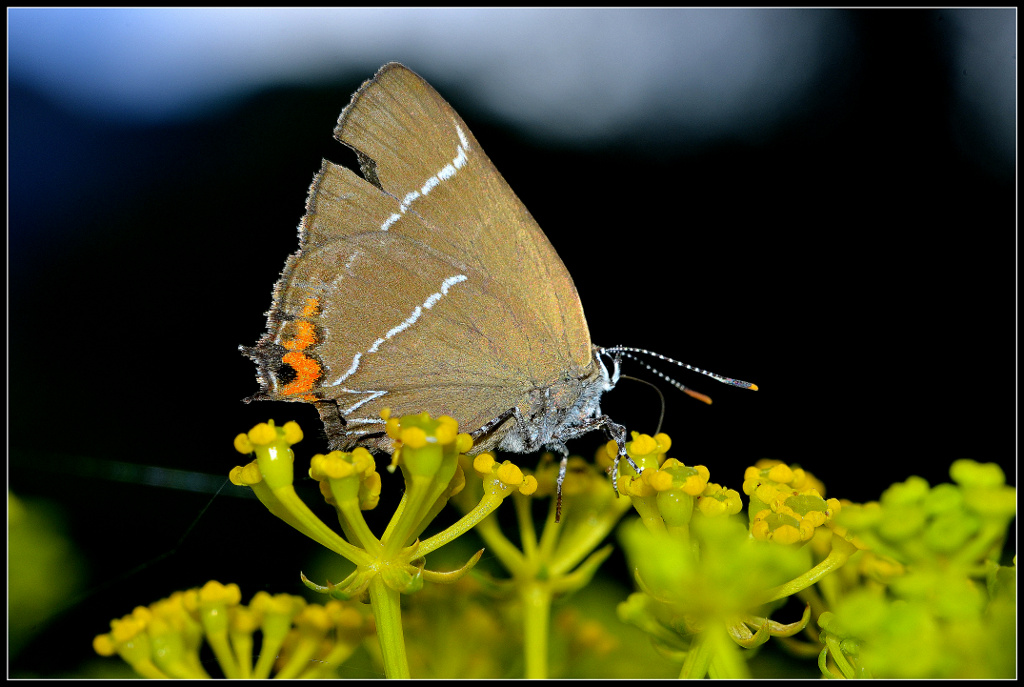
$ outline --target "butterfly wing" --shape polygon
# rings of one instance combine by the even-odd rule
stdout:
[[[334,446],[347,447],[380,430],[379,410],[389,406],[396,415],[423,411],[454,416],[470,432],[524,401],[530,390],[566,376],[584,376],[591,368],[590,339],[580,302],[569,274],[539,227],[494,167],[459,116],[425,81],[403,66],[392,63],[361,87],[340,117],[335,136],[357,151],[365,178],[327,161],[312,186],[300,232],[300,251],[289,258],[276,289],[266,335],[256,347],[244,350],[259,363],[265,398],[317,401]],[[331,422],[323,402],[332,401],[344,422]]]
[[[519,296],[515,305],[533,310],[545,328],[546,345],[560,348],[559,357],[580,367],[589,366],[591,355],[589,333],[580,300],[568,271],[537,223],[502,177],[458,114],[426,81],[399,63],[390,63],[359,89],[340,117],[334,136],[358,153],[365,176],[400,203],[381,223],[392,222],[386,230],[415,237],[477,268],[481,272]],[[406,221],[410,212],[422,217],[423,223]]]

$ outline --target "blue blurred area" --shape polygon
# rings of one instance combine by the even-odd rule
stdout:
[[[827,10],[746,10],[334,9],[13,9],[9,11],[9,68],[12,81],[37,89],[76,112],[122,122],[165,122],[195,119],[268,86],[324,83],[395,59],[417,65],[428,79],[442,86],[460,84],[488,111],[539,136],[586,143],[607,138],[624,129],[636,129],[632,136],[656,135],[644,128],[655,121],[690,143],[730,136],[744,138],[770,129],[812,106],[822,77],[837,78],[830,66],[855,60],[861,49],[847,13]],[[934,31],[950,61],[955,97],[980,117],[1002,155],[1012,154],[1013,134],[1015,11],[1011,10],[950,10],[933,13]]]
[[[828,11],[728,10],[360,10],[20,9],[11,11],[11,73],[14,80],[35,85],[66,106],[113,120],[158,122],[191,119],[269,85],[321,83],[350,72],[370,70],[386,60],[402,60],[416,65],[441,86],[460,82],[494,114],[547,135],[586,141],[657,118],[692,130],[690,138],[748,129],[753,109],[760,120],[784,120],[824,66],[850,48],[842,15]]]

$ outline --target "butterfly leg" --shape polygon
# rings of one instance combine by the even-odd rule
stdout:
[[[568,451],[563,444],[562,448],[563,454],[559,466],[559,470],[556,485],[556,514],[555,523],[559,522],[560,518],[562,498],[562,486],[566,475],[568,456]]]
[[[600,428],[607,438],[615,442],[617,447],[617,453],[610,471],[616,495],[618,495],[617,482],[618,467],[621,460],[625,459],[638,475],[644,471],[636,464],[626,451],[625,444],[626,432],[625,427],[614,422],[606,414],[587,419],[572,427],[572,432],[564,438],[572,438]]]
[[[643,472],[643,468],[640,468],[626,452],[625,443],[626,432],[624,426],[615,423],[607,416],[601,416],[595,419],[600,422],[603,430],[608,438],[616,443],[617,449],[617,453],[610,470],[610,474],[613,484],[613,488],[617,496],[619,495],[617,479],[620,461],[624,458],[630,466],[638,475]]]
[[[514,407],[503,412],[499,415],[486,423],[476,430],[469,433],[475,444],[479,438],[488,434],[496,429],[510,418],[515,418],[518,426],[522,421],[522,417],[518,407]]]

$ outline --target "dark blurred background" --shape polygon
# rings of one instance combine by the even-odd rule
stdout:
[[[254,365],[237,352],[262,334],[273,284],[296,242],[307,190],[322,158],[351,165],[355,157],[330,136],[339,113],[356,87],[386,61],[401,61],[426,78],[455,107],[551,240],[574,277],[596,344],[639,346],[760,386],[755,394],[659,364],[660,369],[715,399],[708,407],[662,385],[675,458],[709,466],[713,480],[740,489],[744,467],[763,456],[801,464],[824,480],[830,496],[865,501],[914,473],[940,483],[957,457],[999,463],[1016,483],[1016,146],[1016,10],[361,10],[9,10],[9,485],[15,495],[55,508],[82,566],[46,569],[37,582],[60,608],[55,618],[12,629],[12,675],[79,675],[93,636],[130,609],[213,578],[241,583],[245,600],[258,590],[299,592],[298,573],[317,549],[230,483],[213,498],[230,468],[245,461],[230,445],[235,434],[269,418],[300,421],[308,438],[297,447],[299,467],[326,444],[313,406],[239,402],[257,390]],[[661,401],[644,385],[624,381],[604,402],[606,412],[633,430],[654,433]],[[569,445],[588,459],[602,438],[594,436]],[[320,498],[308,482],[299,486],[310,503]],[[11,551],[9,577],[22,561]],[[657,381],[636,365],[628,373]]]

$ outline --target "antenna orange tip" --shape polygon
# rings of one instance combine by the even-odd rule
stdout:
[[[684,393],[690,396],[707,404],[712,404],[712,399],[706,395],[688,388],[683,389]]]
[[[758,391],[758,386],[755,384],[750,384],[750,390]]]

